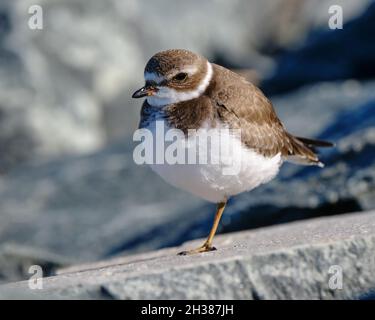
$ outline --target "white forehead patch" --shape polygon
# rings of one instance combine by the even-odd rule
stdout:
[[[206,89],[208,86],[212,77],[213,71],[211,63],[207,62],[207,69],[206,74],[196,89],[184,92],[176,90],[172,88],[162,86],[158,87],[159,90],[152,96],[147,97],[147,101],[150,105],[159,107],[179,102],[186,101],[199,97]],[[151,80],[151,75],[149,81],[154,81],[160,84],[160,82],[156,80],[158,76],[154,74],[148,74],[157,76]],[[193,68],[189,68],[189,70],[183,70],[183,72],[187,72],[189,73],[193,71]],[[145,79],[147,82],[146,74],[145,72]],[[196,73],[197,69],[194,70]]]
[[[146,81],[151,81],[159,84],[165,80],[166,80],[166,78],[156,73],[145,72],[144,75],[145,82]],[[198,70],[199,69],[195,66],[191,66],[193,67],[188,67],[183,69],[180,71],[179,72],[187,73],[188,75],[192,75],[196,73]]]

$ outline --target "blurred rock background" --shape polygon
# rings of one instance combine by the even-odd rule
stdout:
[[[43,9],[44,30],[32,30],[28,28],[29,7],[37,3],[31,0],[0,0],[0,282],[26,277],[28,261],[40,261],[42,265],[56,266],[70,261],[93,260],[109,256],[176,245],[193,238],[205,236],[211,223],[214,207],[166,184],[146,167],[135,166],[132,157],[132,133],[137,126],[140,102],[131,100],[131,93],[143,83],[143,70],[145,63],[155,52],[169,48],[185,48],[201,53],[213,61],[242,72],[260,85],[270,97],[279,115],[292,133],[336,141],[338,148],[322,153],[325,169],[285,165],[277,180],[250,193],[240,195],[232,200],[222,223],[221,232],[252,228],[322,215],[370,209],[375,207],[375,4],[368,0],[262,0],[155,1],[117,0],[102,1],[64,0],[41,0],[37,2]],[[333,4],[343,6],[344,29],[332,31],[328,27],[328,8]]]

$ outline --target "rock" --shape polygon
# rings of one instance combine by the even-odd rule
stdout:
[[[0,46],[7,63],[0,64],[4,77],[0,77],[0,111],[0,167],[8,173],[0,178],[0,241],[36,247],[75,259],[93,260],[126,252],[138,252],[178,245],[185,241],[206,235],[211,225],[214,207],[169,186],[147,168],[135,166],[132,156],[133,145],[130,136],[86,155],[71,155],[52,160],[44,158],[14,167],[9,173],[6,168],[17,159],[21,162],[40,152],[60,154],[72,149],[71,140],[81,151],[95,148],[106,134],[101,119],[104,105],[107,113],[105,118],[113,117],[121,123],[117,125],[108,120],[107,125],[131,131],[136,127],[138,110],[130,108],[129,88],[141,82],[141,72],[145,58],[169,43],[178,46],[186,45],[209,56],[217,56],[215,40],[222,43],[228,61],[261,61],[256,49],[246,47],[247,35],[264,23],[264,15],[274,16],[276,7],[239,0],[235,7],[225,1],[215,2],[216,7],[209,1],[203,5],[205,10],[214,10],[216,15],[201,33],[186,31],[186,37],[180,37],[181,31],[195,14],[201,20],[208,18],[204,10],[192,10],[192,15],[173,15],[165,21],[171,31],[167,38],[156,18],[162,15],[163,5],[147,4],[158,14],[138,26],[145,2],[108,2],[105,13],[98,14],[102,7],[97,1],[68,3],[59,0],[43,4],[46,28],[41,32],[26,29],[28,1],[9,1],[1,4],[6,32],[0,36]],[[374,208],[374,141],[373,137],[375,82],[346,81],[313,84],[287,94],[271,97],[275,107],[290,132],[301,135],[331,139],[337,142],[337,149],[323,152],[322,159],[328,165],[325,169],[285,165],[278,179],[250,193],[242,194],[231,201],[224,215],[220,232],[235,231],[326,214],[335,214]],[[214,38],[209,31],[227,16],[250,13],[255,19],[228,19],[227,29],[218,32]],[[345,3],[346,17],[363,7],[366,1],[350,2]],[[192,3],[179,2],[170,6],[170,11],[186,12]],[[46,61],[44,65],[30,65],[27,61]],[[123,113],[108,115],[120,105]],[[29,122],[31,118],[38,122],[37,130]],[[306,13],[304,20],[317,22]],[[304,4],[295,10],[307,10]],[[78,20],[76,9],[82,9]],[[243,23],[249,23],[249,28],[243,28]],[[350,124],[353,118],[358,125]],[[353,12],[346,7],[350,3]]]
[[[304,85],[324,81],[332,81],[340,79],[369,79],[374,78],[375,74],[375,49],[373,44],[373,40],[375,36],[375,3],[372,2],[364,13],[360,16],[350,21],[345,17],[345,23],[342,30],[317,30],[310,35],[303,44],[291,50],[287,50],[277,61],[277,66],[269,78],[264,81],[262,85],[263,90],[268,94],[278,94],[295,89]],[[350,50],[348,50],[348,43],[350,43]],[[343,10],[345,16],[345,10]]]
[[[143,299],[325,299],[354,299],[368,296],[375,287],[375,280],[373,276],[375,269],[375,211],[323,218],[219,236],[214,241],[219,250],[205,254],[190,256],[176,256],[179,251],[199,244],[202,240],[187,243],[183,247],[166,249],[139,255],[118,258],[85,265],[80,265],[58,271],[58,275],[48,278],[43,278],[43,290],[33,290],[32,295],[42,298],[86,298]],[[20,282],[0,287],[0,292],[6,292],[30,294],[27,283]]]
[[[173,245],[179,244],[181,236],[190,225],[185,222],[187,216],[193,217],[203,215],[204,211],[198,210],[203,201],[175,189],[165,183],[146,166],[137,166],[134,162],[132,156],[133,145],[129,140],[126,145],[120,143],[93,155],[67,158],[43,164],[20,167],[0,180],[0,209],[1,213],[0,242],[11,241],[37,247],[76,259],[91,260],[126,250],[148,250],[168,244]],[[167,240],[165,236],[165,228],[169,228]]]
[[[36,265],[42,268],[45,276],[49,276],[53,274],[57,268],[60,268],[72,264],[73,261],[49,252],[44,251],[37,248],[22,246],[10,243],[1,244],[0,251],[0,283],[7,282],[11,282],[29,279],[35,272],[29,268]]]

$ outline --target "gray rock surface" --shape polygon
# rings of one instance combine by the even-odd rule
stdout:
[[[44,9],[46,28],[40,32],[26,29],[27,7],[32,1],[9,1],[0,2],[0,17],[4,32],[0,30],[0,126],[0,171],[7,174],[0,176],[0,240],[2,244],[14,243],[55,253],[74,260],[91,261],[119,254],[140,252],[178,245],[185,241],[205,236],[210,228],[214,207],[168,185],[146,167],[135,166],[132,157],[133,146],[129,137],[86,155],[72,155],[53,160],[43,158],[8,170],[8,164],[42,152],[59,154],[77,148],[82,151],[95,149],[106,134],[114,136],[118,133],[108,133],[108,128],[130,132],[136,127],[139,106],[130,107],[129,89],[140,83],[144,59],[168,43],[172,46],[186,46],[218,59],[224,55],[229,62],[238,61],[240,66],[248,66],[250,60],[259,64],[259,70],[269,64],[242,31],[258,38],[254,43],[267,43],[267,38],[281,46],[299,36],[291,34],[293,23],[299,31],[304,24],[326,25],[327,2],[299,1],[299,7],[291,0],[253,2],[243,1],[231,2],[229,11],[227,1],[208,1],[203,4],[205,10],[214,13],[214,18],[195,9],[182,18],[170,12],[185,10],[192,2],[178,2],[169,7],[170,11],[165,13],[162,6],[147,3],[148,10],[158,13],[139,27],[144,1],[108,1],[105,9],[96,1],[47,1],[40,3]],[[260,188],[232,199],[223,217],[219,232],[231,232],[301,219],[375,208],[375,137],[375,82],[347,80],[335,82],[312,84],[290,93],[270,98],[289,131],[295,134],[332,140],[337,143],[337,148],[322,153],[322,160],[328,165],[323,170],[286,164],[277,179]],[[353,14],[360,12],[367,1],[342,1],[347,19]],[[190,18],[199,21],[210,20],[203,33],[184,29]],[[216,21],[233,16],[246,15],[246,19],[229,19],[225,30],[215,30],[215,37],[211,37]],[[297,10],[297,20],[277,10],[277,3],[283,3],[282,7]],[[266,15],[279,26],[287,18],[286,30],[274,26],[268,30],[264,25]],[[221,41],[225,52],[218,54],[215,41]],[[167,13],[168,19],[155,21]],[[164,34],[165,25],[170,32]],[[9,279],[15,279],[8,271]]]
[[[307,84],[316,82],[355,78],[356,79],[365,79],[374,78],[375,74],[374,70],[371,66],[375,64],[373,41],[375,34],[375,5],[372,1],[364,13],[358,17],[349,21],[347,19],[342,29],[337,32],[327,29],[316,30],[308,35],[307,39],[296,49],[289,49],[277,58],[277,66],[271,78],[265,80],[262,84],[264,91],[268,94],[274,94],[292,90]],[[347,43],[353,44],[351,50],[347,50]],[[344,17],[346,9],[342,7]]]
[[[1,207],[0,242],[14,242],[39,248],[84,261],[97,259],[112,253],[130,249],[142,250],[169,245],[175,245],[179,238],[190,225],[185,223],[184,216],[194,217],[201,216],[207,211],[199,210],[202,201],[181,191],[176,190],[164,182],[145,166],[138,166],[133,162],[131,143],[127,145],[115,145],[101,152],[89,156],[73,157],[42,165],[21,167],[0,180]],[[165,239],[164,227],[175,225],[175,229],[169,228],[168,240]],[[153,244],[150,248],[151,240]]]
[[[123,257],[100,262],[61,269],[56,276],[44,279],[42,290],[29,290],[26,282],[15,283],[0,287],[0,292],[3,296],[23,294],[44,298],[96,298],[135,299],[354,299],[364,297],[375,288],[375,235],[375,211],[291,223],[279,226],[219,236],[215,241],[218,251],[192,256],[175,256],[178,251],[200,244],[202,240],[190,242],[178,248],[171,248],[139,255]],[[334,289],[331,283],[337,283],[332,277],[338,275],[337,270],[342,270],[342,289]]]
[[[0,247],[0,283],[23,280],[27,279],[34,273],[29,267],[36,265],[42,267],[45,276],[49,276],[53,274],[57,268],[60,268],[64,266],[70,265],[74,262],[58,255],[35,248],[8,243],[3,243]]]

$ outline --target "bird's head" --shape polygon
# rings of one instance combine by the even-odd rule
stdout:
[[[156,54],[150,59],[146,65],[144,73],[145,82],[145,86],[135,92],[132,97],[137,98],[146,97],[149,104],[155,106],[163,106],[169,104],[190,100],[198,97],[204,93],[208,86],[212,77],[212,65],[203,57],[190,51],[179,49],[173,49],[160,52]]]

